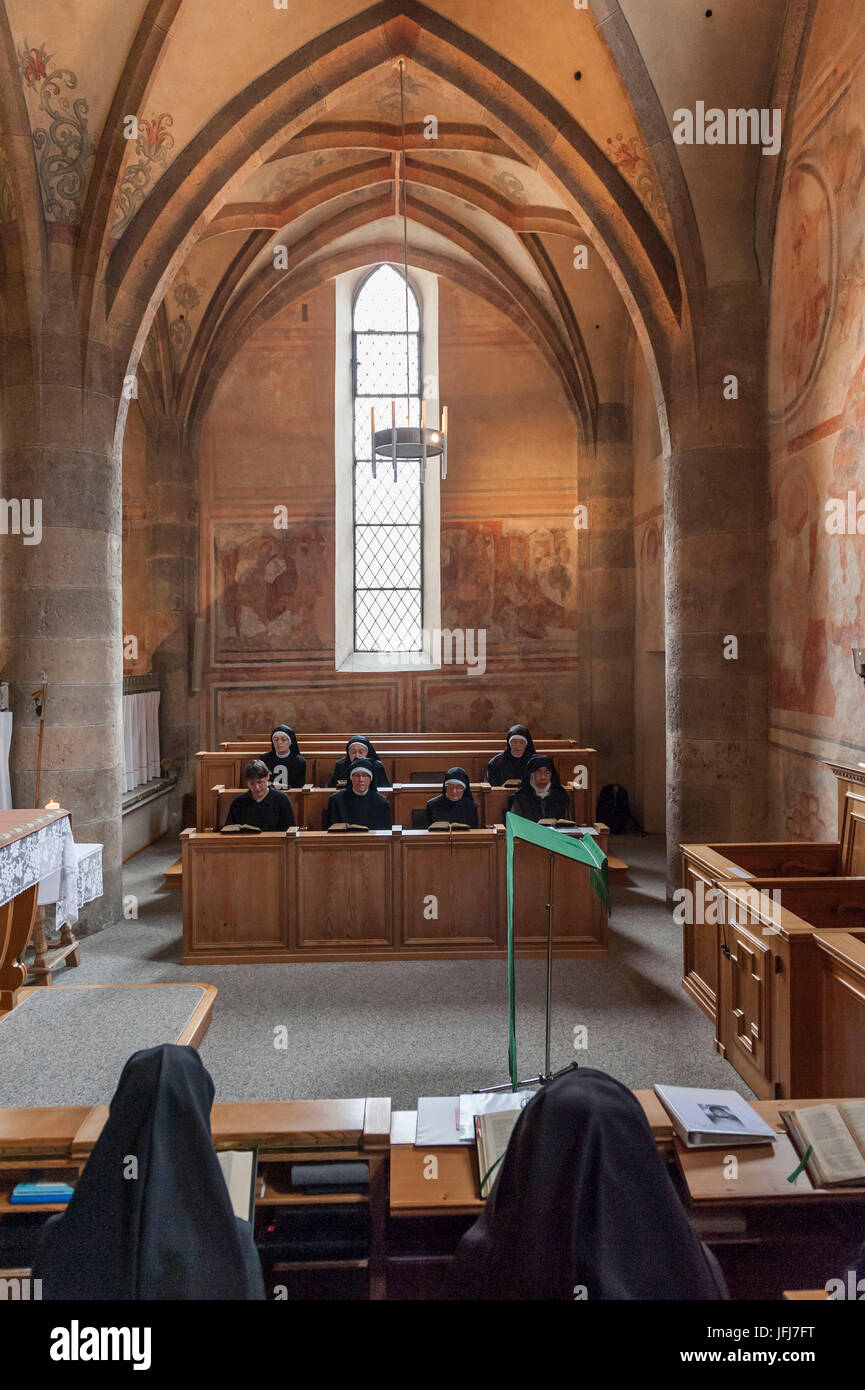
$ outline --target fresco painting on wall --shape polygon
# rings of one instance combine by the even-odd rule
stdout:
[[[459,683],[431,678],[422,681],[420,695],[423,726],[430,729],[444,728],[501,734],[514,723],[526,723],[533,731],[553,737],[579,737],[578,726],[579,721],[576,676],[542,670],[536,677],[515,675],[490,681],[477,677],[477,690],[472,689],[474,680]]]
[[[635,524],[635,550],[638,558],[636,577],[637,594],[636,601],[635,627],[640,645],[644,650],[657,651],[664,649],[664,538],[663,515]]]
[[[824,756],[856,757],[844,744],[864,745],[862,691],[851,666],[850,647],[865,642],[863,536],[828,533],[826,525],[828,499],[865,498],[865,135],[861,114],[865,108],[865,63],[861,63],[844,91],[825,73],[818,103],[815,90],[800,94],[799,109],[809,112],[810,128],[793,131],[795,157],[782,185],[773,273],[769,396],[772,422],[771,519],[771,685],[777,744],[784,744],[785,713],[795,715],[795,729],[809,740],[810,758],[777,748],[775,833],[815,839],[834,832],[836,813],[834,784],[819,762]]]
[[[318,518],[281,530],[262,531],[260,527],[227,522],[214,524],[213,547],[214,588],[219,596],[215,603],[215,652],[218,663],[252,655],[283,659],[299,651],[318,652],[333,648],[332,575],[333,559],[332,526]]]
[[[572,528],[539,526],[535,524],[487,521],[445,525],[442,531],[442,627],[486,628],[488,649],[492,643],[523,643],[527,639],[572,641],[577,610],[576,589],[576,534]]]
[[[217,710],[216,724],[220,741],[267,734],[279,722],[285,722],[301,732],[355,731],[373,733],[378,729],[392,729],[396,726],[397,690],[395,683],[358,683],[336,690],[325,684],[297,683],[288,679],[282,689],[274,685],[241,689],[223,688],[215,691]]]

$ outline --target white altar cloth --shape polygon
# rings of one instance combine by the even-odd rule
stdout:
[[[75,902],[79,913],[83,906],[101,896],[103,891],[102,870],[102,843],[85,843],[73,842],[73,847],[76,863],[75,877],[76,887]],[[59,929],[64,923],[59,904],[61,889],[62,871],[59,866],[48,877],[40,881],[37,901],[38,905],[46,907],[46,927]],[[50,910],[53,905],[56,911],[52,921]]]
[[[55,873],[59,875],[57,903],[58,920],[74,925],[78,917],[78,898],[76,858],[68,811],[9,811],[0,812],[0,906]]]

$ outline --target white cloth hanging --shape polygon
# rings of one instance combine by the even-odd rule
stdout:
[[[0,711],[0,809],[12,809],[11,789],[9,769],[9,755],[12,732],[13,715],[11,711]]]
[[[124,730],[124,793],[160,775],[159,710],[161,691],[146,691],[124,694],[123,698]]]

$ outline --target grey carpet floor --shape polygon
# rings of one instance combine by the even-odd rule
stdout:
[[[0,1107],[108,1104],[126,1059],[135,1051],[178,1039],[205,992],[194,984],[181,984],[171,989],[143,986],[131,989],[110,986],[94,992],[72,988],[40,988],[0,1020],[0,1052],[15,1060],[14,1066],[0,1069]],[[63,985],[76,983],[74,970]],[[70,1086],[75,1090],[70,1101]]]
[[[201,1054],[215,1081],[217,1100],[390,1096],[395,1109],[414,1108],[418,1095],[447,1095],[507,1079],[506,965],[504,961],[285,964],[181,967],[181,894],[161,889],[163,870],[178,857],[177,839],[172,835],[138,855],[126,865],[124,892],[137,896],[139,916],[82,940],[81,966],[56,983],[201,982],[217,985],[219,992]],[[618,837],[610,848],[631,866],[627,883],[614,885],[608,959],[554,961],[551,1064],[557,1068],[574,1059],[612,1074],[634,1089],[657,1083],[731,1088],[750,1098],[751,1092],[712,1046],[713,1028],[681,988],[681,932],[664,903],[664,840],[660,837]],[[543,1066],[545,963],[517,961],[517,1037],[520,1074],[527,1077]],[[73,1070],[66,1103],[85,1103]],[[587,1029],[587,1049],[574,1052],[574,1029],[581,1024]],[[103,1028],[94,1012],[92,1049],[98,1051]],[[279,1050],[273,1043],[284,1024],[289,1046]]]

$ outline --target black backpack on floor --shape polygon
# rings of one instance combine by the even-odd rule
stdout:
[[[638,831],[640,827],[630,812],[627,789],[618,784],[608,784],[602,788],[598,796],[595,820],[608,826],[611,834],[621,834]]]

